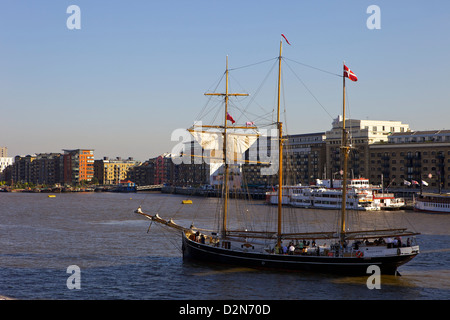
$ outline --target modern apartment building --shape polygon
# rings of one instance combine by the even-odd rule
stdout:
[[[94,149],[64,149],[64,171],[63,175],[64,183],[71,184],[77,184],[83,181],[91,181],[94,176]]]
[[[11,176],[12,182],[30,183],[37,184],[46,184],[50,185],[57,184],[77,184],[84,180],[88,181],[92,180],[93,174],[93,150],[88,150],[79,149],[75,150],[64,150],[65,154],[57,153],[43,153],[24,156],[16,156],[12,165]]]
[[[117,184],[121,181],[126,179],[130,168],[140,164],[140,162],[134,160],[131,157],[125,160],[124,160],[119,157],[115,159],[110,159],[107,157],[105,157],[101,160],[94,160],[94,177],[96,177],[99,183],[104,185]]]
[[[45,184],[48,185],[52,185],[63,182],[63,156],[59,153],[43,153],[37,154],[31,165],[31,173],[30,182],[39,185]]]
[[[28,155],[24,156],[16,156],[14,159],[14,163],[12,169],[12,181],[15,183],[19,182],[21,183],[32,182],[33,177],[32,170],[32,164],[35,159],[36,159],[36,155]]]
[[[369,177],[369,146],[375,143],[387,143],[389,135],[396,133],[402,133],[410,131],[409,125],[404,124],[400,121],[361,120],[354,119],[346,119],[345,123],[348,134],[348,144],[351,146],[349,158],[349,173],[351,177]],[[340,155],[340,150],[342,138],[343,118],[340,116],[332,122],[332,129],[326,132],[326,164],[327,178],[341,178],[342,163],[342,159]]]

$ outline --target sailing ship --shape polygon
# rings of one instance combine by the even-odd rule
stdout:
[[[181,233],[183,258],[200,261],[278,270],[293,270],[344,274],[349,275],[362,275],[367,274],[368,267],[374,265],[379,266],[381,274],[396,274],[398,267],[414,258],[419,252],[419,246],[414,242],[416,233],[405,228],[384,228],[377,230],[350,230],[348,226],[345,201],[341,201],[339,221],[337,230],[309,232],[285,232],[282,207],[283,187],[279,187],[277,191],[278,202],[276,216],[276,225],[273,231],[263,227],[258,230],[254,228],[234,229],[229,227],[228,214],[230,159],[237,161],[240,154],[258,138],[256,127],[228,125],[227,121],[232,119],[228,112],[229,98],[233,96],[243,96],[247,94],[229,93],[228,78],[229,73],[227,56],[225,75],[225,93],[208,93],[224,98],[224,124],[219,126],[202,126],[198,132],[195,126],[189,130],[200,142],[203,148],[210,149],[209,157],[215,161],[212,165],[223,166],[223,198],[218,230],[212,231],[198,228],[192,224],[189,228],[178,224],[171,219],[164,219],[157,214],[146,214],[140,206],[135,212],[151,220]],[[283,186],[283,125],[280,114],[282,43],[281,38],[278,58],[277,107],[277,119],[275,123],[277,130],[278,166],[278,186]],[[343,176],[347,178],[347,163],[350,147],[348,143],[348,134],[345,124],[345,78],[354,76],[344,64],[343,89],[343,125],[342,132]],[[342,198],[347,199],[347,179],[343,179]],[[255,130],[256,134],[248,135],[247,130]],[[399,245],[399,238],[409,238]],[[229,151],[230,146],[233,151]]]

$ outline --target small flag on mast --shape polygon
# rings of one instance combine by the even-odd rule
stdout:
[[[287,44],[291,45],[287,39],[284,34],[281,34],[282,37],[286,40]]]
[[[227,113],[227,120],[230,120],[232,123],[233,125],[235,122],[235,121],[229,113]]]
[[[346,77],[353,81],[357,81],[357,78],[355,74],[345,65],[344,66],[344,77]]]

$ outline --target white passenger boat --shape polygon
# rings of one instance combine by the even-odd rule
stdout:
[[[333,209],[339,209],[342,205],[342,180],[317,180],[316,185],[310,186],[304,186],[300,185],[283,187],[283,197],[282,204],[295,207],[308,208]],[[369,211],[399,209],[405,206],[405,202],[403,198],[396,198],[393,193],[388,193],[380,192],[382,189],[370,185],[368,179],[359,178],[361,179],[348,179],[346,209]],[[275,205],[278,203],[277,191],[266,192],[266,199],[267,203]]]
[[[433,193],[422,193],[415,199],[414,210],[419,211],[435,213],[450,213],[450,194],[446,193],[445,194]]]

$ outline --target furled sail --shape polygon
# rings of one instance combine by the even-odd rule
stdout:
[[[226,148],[227,152],[226,157],[228,163],[235,163],[241,160],[244,153],[256,142],[260,135],[260,133],[253,130],[246,130],[230,132],[228,129],[226,139]],[[219,130],[196,130],[190,129],[188,130],[204,150],[210,151],[210,155],[209,159],[209,163],[218,163],[223,164],[223,145],[224,133]]]

